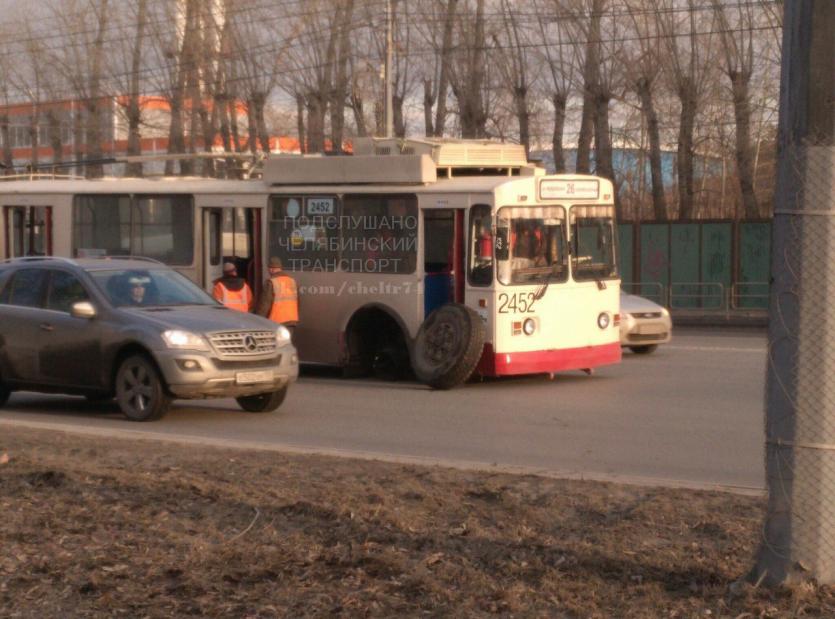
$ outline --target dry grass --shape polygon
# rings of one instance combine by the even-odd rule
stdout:
[[[717,493],[658,489],[457,471],[344,459],[200,448],[140,441],[109,441],[5,426],[0,446],[10,459],[0,466],[0,617],[162,617],[387,616],[644,617],[835,617],[835,597],[831,588],[810,586],[768,591],[736,583],[751,565],[763,508],[761,499]]]

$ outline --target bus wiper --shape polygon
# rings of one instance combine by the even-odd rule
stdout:
[[[538,288],[534,295],[534,299],[538,300],[542,299],[547,291],[550,282],[554,280],[556,275],[556,273],[553,269],[547,276],[544,284]]]

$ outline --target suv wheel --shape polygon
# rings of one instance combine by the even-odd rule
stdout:
[[[287,385],[280,390],[268,393],[249,396],[242,396],[235,399],[244,411],[255,413],[271,412],[277,409],[283,402],[286,396],[288,389]]]
[[[160,419],[167,411],[172,399],[166,392],[162,381],[157,370],[147,357],[140,355],[134,355],[124,360],[118,369],[115,387],[116,399],[122,412],[131,421],[148,421]]]

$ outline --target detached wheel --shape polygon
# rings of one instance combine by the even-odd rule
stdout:
[[[436,389],[449,389],[466,381],[475,369],[482,355],[485,337],[484,324],[478,314],[470,308],[460,304],[447,304],[435,310],[425,319],[418,332],[414,347],[413,366],[415,374],[420,381]]]
[[[255,413],[262,413],[274,411],[280,407],[287,395],[288,388],[287,386],[277,391],[249,396],[242,396],[235,399],[244,411]]]
[[[649,354],[653,352],[657,349],[658,345],[643,345],[641,346],[631,346],[629,347],[632,352],[636,354]]]
[[[146,357],[142,355],[134,355],[124,360],[117,371],[115,390],[117,403],[125,416],[132,421],[150,421],[159,419],[164,416],[170,405],[172,398],[167,394],[162,380],[154,364]]]

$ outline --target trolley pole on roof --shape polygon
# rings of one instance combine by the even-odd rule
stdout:
[[[773,235],[765,426],[766,479],[769,493],[768,509],[756,562],[749,579],[773,586],[812,578],[823,584],[835,584],[835,138],[835,3],[831,0],[795,0],[785,3],[784,13],[778,145],[779,149]]]
[[[393,79],[392,75],[393,55],[393,33],[392,0],[386,0],[386,48],[385,71],[385,87],[386,109],[386,137],[393,137]]]

